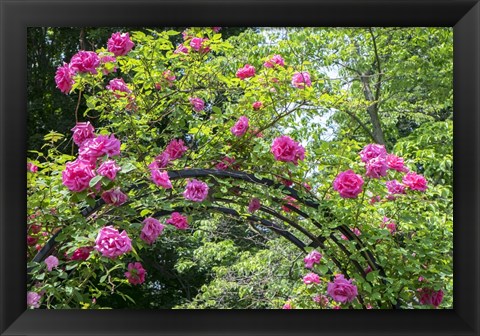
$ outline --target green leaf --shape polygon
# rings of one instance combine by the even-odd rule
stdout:
[[[136,166],[135,166],[131,163],[127,163],[120,168],[122,168],[120,172],[123,173],[127,173],[136,169],[137,169]]]
[[[95,185],[104,177],[100,175],[98,175],[96,176],[90,180],[89,185],[91,187],[95,187]]]

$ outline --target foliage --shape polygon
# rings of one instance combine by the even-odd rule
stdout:
[[[98,64],[95,71],[77,71],[65,99],[77,95],[78,101],[61,112],[71,124],[44,135],[42,148],[29,151],[29,162],[37,166],[39,172],[28,172],[29,260],[57,233],[52,254],[59,258],[59,265],[50,272],[39,258],[29,263],[29,290],[42,294],[41,308],[281,308],[287,301],[295,308],[424,308],[452,306],[453,244],[451,81],[451,30],[428,28],[322,29],[318,28],[250,30],[229,37],[211,28],[189,28],[182,33],[175,29],[132,31],[129,35],[136,46],[124,54],[115,56],[107,45],[107,38],[99,29],[94,51],[99,55],[116,57],[115,62]],[[362,162],[359,152],[381,135],[389,152],[404,158],[406,168],[426,177],[428,188],[415,190],[404,181],[405,194],[387,192],[386,182],[395,179],[401,182],[407,173],[390,168],[379,178],[368,177],[370,161]],[[99,231],[109,225],[131,238],[131,249],[116,258],[107,258],[98,247]],[[67,188],[66,175],[73,163],[92,157],[92,139],[110,139],[94,148],[102,153],[93,157],[92,174],[84,187]],[[350,168],[364,180],[362,192],[352,198],[342,198],[332,183]],[[359,290],[357,296],[344,303],[327,288],[342,273]],[[315,249],[324,255],[311,271],[321,276],[319,284],[305,284],[301,279],[308,273],[303,258]],[[165,226],[152,246],[141,236],[146,234],[144,219],[154,217]],[[125,275],[129,263],[141,262],[147,273],[145,283],[136,286]],[[197,203],[185,196],[193,178],[208,184],[208,192]],[[87,134],[85,139],[71,138],[67,130],[83,120],[95,125],[95,134]],[[275,150],[275,139],[287,134],[295,147],[293,156],[287,156],[288,149]],[[442,304],[427,304],[422,296],[426,289],[445,292]],[[112,159],[121,169],[113,178],[100,175],[100,166]],[[179,179],[175,172],[197,168],[211,171],[208,175]],[[47,101],[42,105],[48,117],[60,115],[59,102]],[[166,222],[175,211],[187,218],[188,228]],[[121,190],[128,199],[107,199],[104,192]],[[291,81],[300,73],[309,73],[312,83]],[[263,65],[275,55],[282,55],[285,64]],[[366,75],[377,80],[369,82],[374,100],[366,96]],[[260,200],[262,208],[248,211],[253,196]],[[85,258],[71,258],[81,248],[90,248]],[[329,304],[316,302],[318,296],[329,294]],[[255,68],[255,74],[240,71],[247,63]],[[126,85],[112,90],[114,80],[122,79]],[[222,175],[232,174],[250,174],[246,180]],[[239,117],[248,117],[248,128],[243,130]],[[41,118],[35,113],[30,120],[41,123]],[[180,42],[187,47],[186,52],[178,52]],[[120,142],[118,155],[112,135]],[[61,53],[53,53],[60,67]],[[70,145],[79,150],[65,154]],[[168,154],[168,164],[158,156]]]

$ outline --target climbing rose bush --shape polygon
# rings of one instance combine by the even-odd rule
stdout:
[[[301,64],[284,49],[259,48],[253,58],[249,51],[237,48],[239,40],[225,41],[208,27],[188,29],[182,35],[173,31],[154,34],[116,32],[96,51],[80,51],[67,63],[62,62],[52,77],[61,92],[81,100],[70,135],[50,133],[45,139],[49,156],[28,160],[29,202],[27,242],[30,261],[56,233],[56,249],[39,262],[30,262],[32,279],[28,289],[27,303],[30,308],[95,308],[108,306],[106,296],[131,302],[127,294],[145,292],[156,286],[150,256],[189,288],[195,288],[195,298],[180,307],[206,307],[213,302],[217,303],[219,292],[232,302],[253,306],[263,304],[269,308],[357,309],[390,308],[398,303],[404,308],[446,307],[443,295],[452,291],[446,264],[439,264],[437,250],[449,250],[429,237],[448,234],[448,215],[435,201],[447,199],[446,192],[433,183],[432,165],[414,151],[397,146],[388,153],[385,146],[346,139],[327,141],[309,133],[299,118],[316,111],[342,109],[320,70],[308,63]],[[246,269],[243,259],[250,260],[262,270],[243,272],[233,294],[215,280],[235,278],[235,273]],[[286,237],[291,234],[305,246],[294,252],[272,238],[271,227]],[[237,237],[260,247],[248,256],[236,244]],[[199,285],[189,275],[207,271],[213,282]],[[238,217],[226,215],[220,219],[216,209],[229,207]],[[67,154],[58,152],[59,141],[72,144]],[[233,246],[228,239],[217,239],[216,234],[234,235]],[[249,302],[257,293],[268,299]],[[251,174],[244,180],[223,176],[243,176],[243,172]],[[288,261],[288,270],[278,258],[284,255]],[[289,276],[275,284],[277,274]],[[371,261],[365,251],[371,252],[376,259]],[[73,301],[60,301],[58,297],[69,297]],[[416,281],[420,275],[431,281]],[[291,223],[304,230],[296,232]],[[272,296],[269,287],[279,291]],[[262,226],[269,221],[276,226]],[[198,168],[202,174],[192,174]]]

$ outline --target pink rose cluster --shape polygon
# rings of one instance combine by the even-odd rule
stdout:
[[[305,267],[311,269],[313,268],[314,264],[319,264],[321,260],[322,256],[322,254],[315,250],[312,250],[304,259]]]
[[[293,74],[291,82],[292,85],[297,88],[302,88],[309,87],[312,85],[310,76],[309,72],[304,71],[302,72],[297,72]]]
[[[163,226],[157,219],[151,217],[147,217],[143,222],[143,227],[141,231],[140,238],[148,244],[150,245],[153,244],[158,237],[162,232],[164,228],[164,224]]]
[[[284,135],[275,139],[274,140],[271,147],[271,151],[277,161],[287,162],[291,162],[297,165],[299,160],[303,161],[305,157],[305,151],[304,147],[294,140],[288,136]]]
[[[277,55],[274,55],[268,60],[263,63],[264,67],[269,68],[274,68],[275,66],[279,66],[284,67],[285,65],[284,60],[281,55],[275,54]]]
[[[230,130],[231,130],[232,134],[236,136],[237,137],[241,137],[247,132],[249,125],[249,119],[245,116],[241,116],[239,119]]]
[[[157,156],[153,162],[148,166],[150,170],[152,179],[156,185],[167,189],[173,188],[167,172],[165,171],[161,171],[161,169],[166,168],[170,162],[175,160],[181,158],[188,149],[184,144],[183,140],[179,139],[172,139],[161,154]]]
[[[197,179],[193,179],[188,182],[185,190],[183,194],[184,198],[195,202],[201,202],[205,200],[208,194],[209,190],[209,188],[207,184],[201,181],[195,180]]]
[[[355,299],[358,294],[358,291],[356,286],[352,284],[352,281],[345,278],[343,274],[337,274],[333,282],[329,282],[327,288],[327,292],[330,297],[337,302],[342,303],[346,303],[351,302]]]
[[[82,50],[72,56],[72,57],[69,63],[65,63],[57,68],[55,76],[56,87],[63,93],[69,93],[75,83],[74,76],[78,73],[86,73],[97,74],[97,69],[101,66],[107,63],[113,63],[116,61],[115,57],[103,54],[99,55],[92,51],[86,51]],[[127,54],[134,46],[134,44],[131,40],[128,33],[122,33],[118,32],[113,34],[107,43],[107,49],[115,56],[122,56]],[[110,71],[105,68],[102,72],[107,75]],[[115,67],[112,71],[116,71]]]
[[[145,270],[140,262],[137,262],[133,263],[129,263],[128,266],[128,270],[129,271],[125,272],[125,276],[130,284],[137,285],[141,284],[145,282],[146,271]]]
[[[255,76],[255,68],[249,64],[247,64],[243,67],[238,69],[235,76],[242,80]]]
[[[170,217],[170,218],[166,220],[166,223],[174,226],[178,229],[181,230],[185,230],[189,228],[187,217],[183,216],[179,213],[177,212],[173,212]]]
[[[73,140],[79,147],[79,155],[76,160],[67,163],[65,168],[62,172],[62,183],[71,191],[76,192],[80,192],[88,188],[90,181],[96,174],[107,177],[111,180],[115,180],[117,172],[121,170],[114,160],[109,160],[101,162],[95,174],[95,171],[98,159],[104,156],[119,156],[121,143],[112,133],[110,136],[104,135],[96,136],[92,125],[88,122],[80,122],[72,129],[73,135]]]
[[[102,256],[113,259],[126,253],[130,252],[132,248],[131,241],[126,231],[120,232],[112,226],[107,226],[102,228],[99,232],[95,241],[95,250],[99,251],[102,255]]]

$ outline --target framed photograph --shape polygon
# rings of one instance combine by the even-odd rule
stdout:
[[[319,334],[479,335],[479,182],[480,4],[476,1],[306,1],[298,2],[174,1],[53,1],[17,2],[0,0],[1,144],[1,294],[0,335],[315,335]]]

